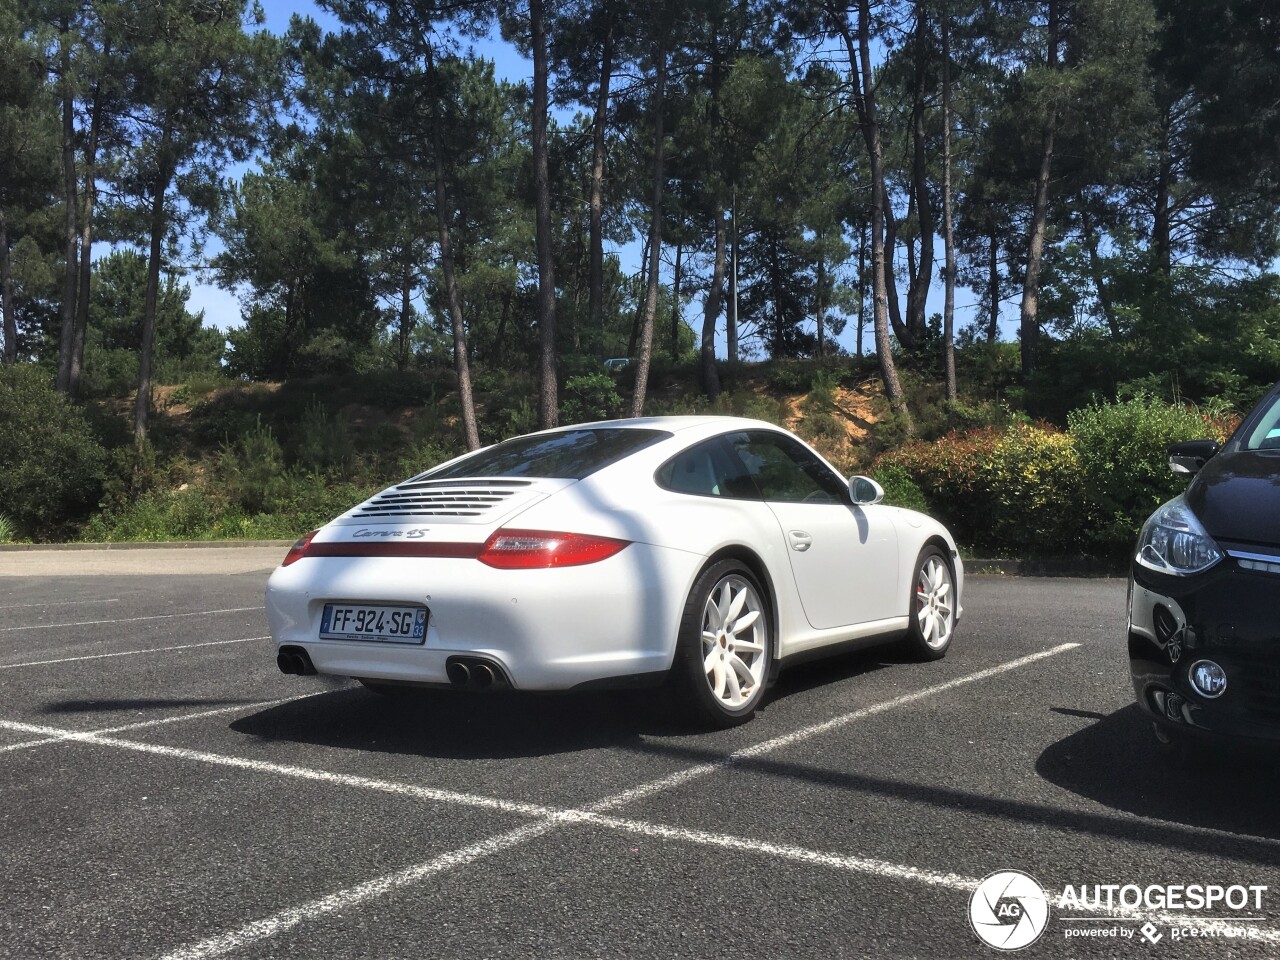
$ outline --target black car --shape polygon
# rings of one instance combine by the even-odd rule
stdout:
[[[1276,385],[1221,448],[1215,441],[1190,441],[1169,447],[1170,469],[1194,477],[1185,493],[1162,505],[1146,522],[1139,537],[1129,582],[1129,651],[1131,671],[1138,704],[1152,716],[1157,737],[1166,744],[1194,732],[1280,741],[1280,385]]]

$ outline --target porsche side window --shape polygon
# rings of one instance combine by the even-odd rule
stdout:
[[[681,453],[659,468],[655,476],[656,482],[665,489],[693,495],[758,500],[760,496],[755,484],[737,459],[726,448],[721,437],[699,444]]]
[[[817,458],[801,444],[781,435],[765,432],[751,432],[732,435],[729,439],[732,448],[758,486],[765,500],[833,504],[847,502],[845,485]]]

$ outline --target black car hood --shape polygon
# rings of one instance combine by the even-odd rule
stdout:
[[[1186,493],[1186,501],[1213,539],[1280,547],[1280,450],[1275,451],[1221,453],[1210,459],[1200,471]]]

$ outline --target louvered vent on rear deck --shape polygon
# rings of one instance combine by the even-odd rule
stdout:
[[[532,485],[529,481],[496,480],[492,481],[409,481],[380,494],[354,510],[350,516],[354,519],[365,519],[407,517],[473,517],[480,516],[507,500],[522,489]]]

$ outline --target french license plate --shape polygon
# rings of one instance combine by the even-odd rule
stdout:
[[[416,644],[424,643],[429,612],[425,607],[369,604],[325,604],[319,632],[319,639],[376,641]]]

